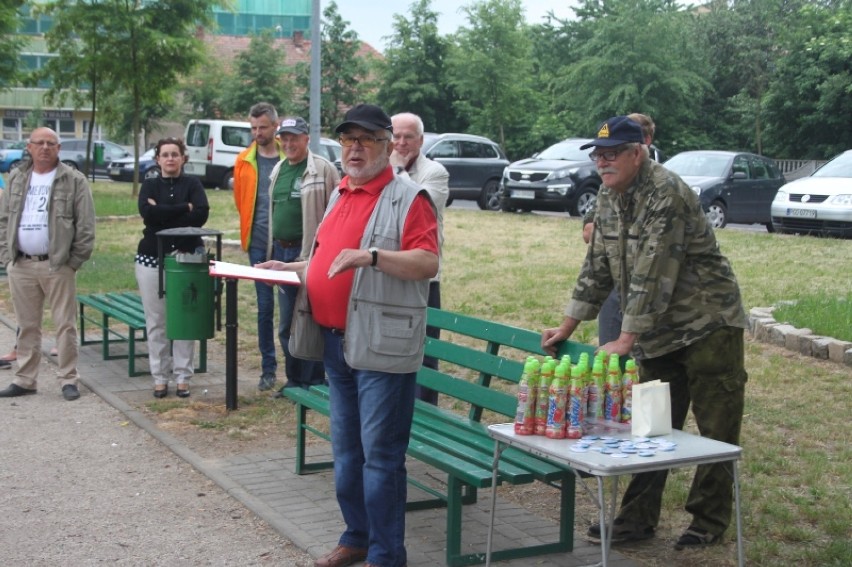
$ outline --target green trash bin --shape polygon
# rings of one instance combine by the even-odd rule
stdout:
[[[166,312],[166,335],[169,340],[206,340],[214,337],[214,279],[209,276],[209,264],[210,258],[206,252],[198,253],[181,253],[165,257],[164,268]]]
[[[105,165],[105,149],[104,144],[96,142],[94,144],[93,153],[94,153],[93,157],[94,165],[101,166]]]

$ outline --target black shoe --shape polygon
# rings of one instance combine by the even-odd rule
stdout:
[[[261,376],[259,381],[258,388],[261,391],[266,391],[272,389],[274,386],[276,381],[276,377],[274,373],[268,372],[264,372]]]
[[[27,395],[36,394],[38,390],[34,389],[29,389],[23,388],[13,383],[5,389],[0,392],[0,397],[17,397]]]
[[[153,395],[156,398],[165,398],[168,394],[168,385],[165,385],[165,387],[161,389],[154,388]]]
[[[181,389],[180,387],[176,387],[176,395],[181,398],[186,398],[190,396],[190,391],[188,387]]]
[[[674,547],[677,550],[688,548],[700,547],[717,544],[722,536],[711,534],[708,531],[701,528],[690,526],[679,538]]]
[[[655,529],[652,527],[639,524],[620,518],[616,518],[613,523],[611,543],[616,543],[645,540],[654,537]],[[592,524],[587,531],[588,536],[593,539],[599,541],[601,536],[601,529],[599,524]]]
[[[68,384],[62,387],[62,393],[65,400],[70,401],[76,400],[80,397],[80,393],[76,385]]]
[[[0,359],[0,369],[10,369],[12,366],[11,362],[10,362],[6,360]]]

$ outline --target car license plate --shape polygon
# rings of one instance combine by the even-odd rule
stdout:
[[[205,173],[206,166],[201,164],[197,164],[189,162],[184,165],[184,173],[187,174],[199,176],[203,176]]]
[[[787,208],[787,216],[794,217],[817,218],[816,210],[810,209],[805,209]]]
[[[119,175],[120,173],[120,168],[114,167],[109,169],[109,175]]]
[[[535,192],[531,190],[512,190],[511,194],[512,198],[525,199],[535,199]]]

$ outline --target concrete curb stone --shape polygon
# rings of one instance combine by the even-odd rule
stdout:
[[[815,335],[812,330],[807,328],[799,329],[787,323],[779,323],[772,317],[773,307],[755,307],[750,309],[748,319],[750,332],[755,340],[780,346],[803,355],[823,360],[827,360],[852,367],[852,342],[844,341],[829,337]]]

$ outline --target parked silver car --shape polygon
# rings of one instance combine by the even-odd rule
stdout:
[[[772,223],[776,231],[784,233],[797,233],[846,237],[852,237],[852,150],[847,150],[832,159],[809,176],[792,181],[779,189],[771,205]]]

